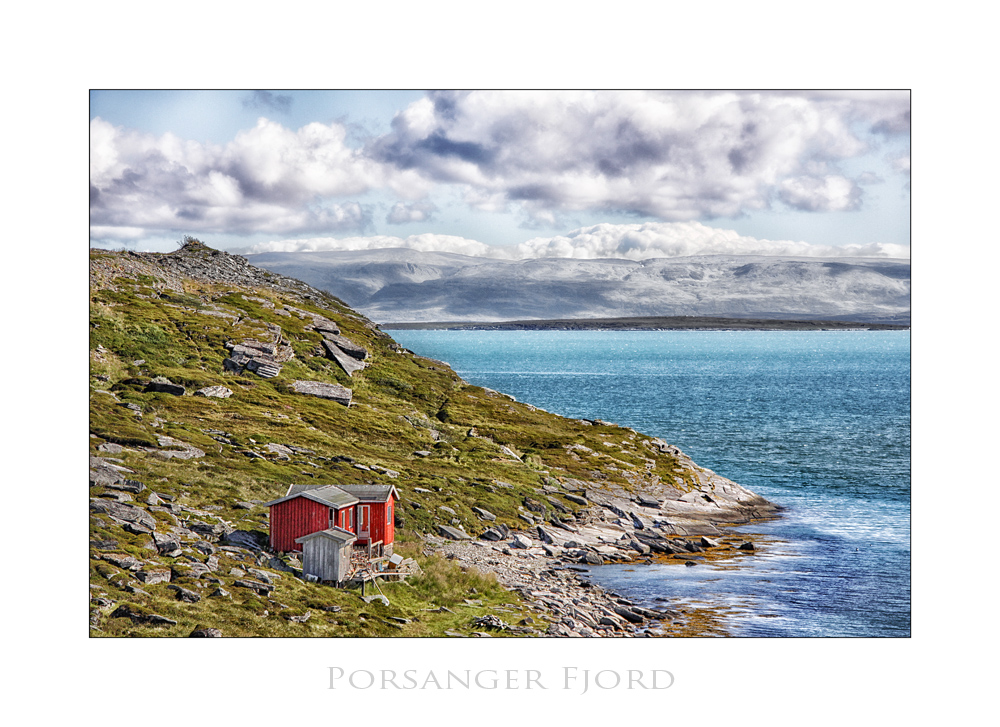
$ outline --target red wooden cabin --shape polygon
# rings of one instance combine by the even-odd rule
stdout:
[[[333,527],[338,527],[353,532],[352,524],[353,508],[360,500],[336,486],[291,485],[285,496],[264,504],[270,508],[269,528],[270,532],[270,546],[273,550],[284,552],[301,550],[295,540],[304,536]]]
[[[400,498],[393,485],[291,485],[284,497],[264,504],[270,508],[270,545],[272,549],[283,552],[298,551],[302,548],[295,540],[316,532],[338,527],[356,535],[358,545],[380,543],[389,553],[394,539],[394,520],[395,502]]]
[[[357,498],[359,502],[354,507],[356,515],[355,526],[351,531],[357,536],[359,544],[374,543],[381,542],[384,548],[391,552],[391,546],[394,540],[394,525],[395,503],[400,498],[394,486],[390,485],[342,485],[338,486],[347,493]]]

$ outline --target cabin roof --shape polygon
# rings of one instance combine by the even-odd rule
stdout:
[[[385,502],[389,500],[390,496],[398,500],[399,496],[398,492],[393,485],[345,485],[338,486],[344,491],[356,497],[362,502]]]
[[[292,484],[289,488],[285,496],[263,504],[270,507],[294,498],[301,496],[324,505],[340,509],[360,502],[359,498],[334,485],[296,485]]]
[[[357,537],[352,533],[336,526],[325,530],[314,532],[296,539],[295,543],[302,543],[321,536],[329,538],[341,543],[347,543],[356,541]]]

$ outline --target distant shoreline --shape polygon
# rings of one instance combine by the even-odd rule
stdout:
[[[382,323],[377,326],[384,330],[586,330],[613,331],[674,330],[777,330],[800,331],[825,330],[835,331],[854,330],[874,331],[889,330],[910,330],[909,323],[879,323],[833,320],[803,320],[677,316],[667,317],[642,317],[575,319],[525,320],[490,322],[404,322]]]

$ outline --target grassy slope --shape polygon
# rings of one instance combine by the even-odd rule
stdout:
[[[162,533],[182,521],[223,519],[238,529],[267,532],[267,508],[237,509],[236,502],[279,498],[293,482],[333,483],[393,482],[401,494],[397,542],[406,555],[416,556],[426,573],[405,583],[381,585],[392,605],[365,604],[357,594],[308,583],[233,554],[218,552],[217,584],[183,575],[185,559],[207,559],[191,547],[178,559],[158,556],[148,535],[130,535],[104,515],[91,514],[91,580],[96,592],[119,604],[125,602],[179,621],[172,627],[140,626],[125,618],[108,618],[111,607],[101,609],[94,635],[187,635],[196,625],[221,628],[225,635],[297,636],[438,635],[449,629],[468,634],[472,617],[493,611],[511,623],[529,612],[488,577],[423,554],[416,532],[430,532],[453,519],[438,507],[449,506],[471,535],[488,527],[470,508],[484,507],[513,529],[524,523],[517,516],[525,497],[540,498],[548,478],[598,481],[632,488],[620,473],[626,468],[688,490],[690,486],[674,469],[677,460],[642,444],[649,438],[625,428],[562,418],[465,382],[443,364],[404,352],[387,336],[331,296],[307,298],[267,288],[250,289],[186,278],[180,285],[155,265],[156,255],[133,256],[97,251],[91,253],[90,384],[91,455],[105,441],[127,447],[118,457],[148,489],[134,498],[141,508],[150,489],[198,512],[152,512]],[[224,371],[225,342],[261,333],[261,322],[278,324],[296,352],[274,380]],[[337,321],[346,337],[370,350],[370,366],[350,378],[322,353],[320,333],[305,330],[310,321],[280,314],[246,295],[318,313]],[[179,601],[167,584],[139,585],[149,596],[121,590],[132,580],[125,570],[98,558],[106,551],[132,555],[146,562],[174,566],[173,582],[204,596],[195,605]],[[343,384],[355,392],[351,407],[292,392],[289,383],[298,378]],[[279,576],[270,599],[234,585],[230,569],[254,567]],[[205,457],[186,460],[159,457],[157,436],[165,434],[206,451]],[[187,396],[144,392],[145,385],[157,375],[189,387]],[[191,395],[194,389],[219,384],[234,390],[228,400]],[[271,442],[312,450],[285,460],[265,448]],[[567,445],[580,444],[601,453],[611,442],[615,455],[580,457]],[[356,465],[378,465],[401,473],[395,480]],[[300,625],[284,618],[309,610],[313,617]],[[228,598],[207,598],[218,584],[233,594]],[[211,314],[213,309],[245,316],[238,322]],[[111,550],[94,547],[97,541],[115,541]],[[340,613],[322,612],[322,606],[341,606]],[[91,487],[91,498],[100,496],[106,488]],[[123,404],[139,405],[141,418]],[[501,449],[506,446],[522,459],[514,459]],[[563,498],[568,511],[580,507]],[[387,615],[410,620],[401,625]],[[455,611],[430,611],[443,605]]]

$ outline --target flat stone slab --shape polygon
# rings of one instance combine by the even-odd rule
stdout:
[[[471,539],[471,536],[463,531],[449,526],[442,525],[438,525],[438,532],[445,537],[454,540],[467,540]]]
[[[314,381],[307,381],[297,380],[292,383],[293,389],[298,393],[310,395],[331,400],[349,407],[353,394],[352,390],[337,384],[332,384]]]
[[[194,394],[206,397],[227,398],[233,394],[232,390],[222,386],[208,386],[210,387],[205,387],[196,391]]]

